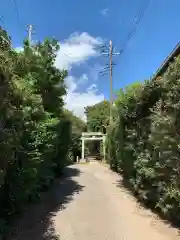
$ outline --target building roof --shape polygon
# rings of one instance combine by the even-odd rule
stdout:
[[[165,60],[162,64],[160,68],[159,68],[155,74],[154,78],[161,76],[167,69],[169,65],[173,60],[173,59],[179,55],[180,55],[180,42],[178,42],[178,43],[170,54]]]

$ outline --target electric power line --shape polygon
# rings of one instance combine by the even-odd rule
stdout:
[[[141,0],[140,6],[139,7],[134,17],[131,25],[129,29],[130,29],[123,47],[121,48],[120,53],[122,54],[125,50],[129,42],[130,41],[137,30],[140,23],[150,2],[150,0]]]
[[[150,1],[151,0],[141,0],[141,2],[140,6],[137,11],[130,27],[130,29],[128,33],[127,38],[125,42],[123,47],[119,53],[114,52],[112,41],[110,40],[108,49],[107,46],[108,45],[102,46],[101,53],[102,55],[109,56],[109,64],[107,64],[107,68],[106,66],[101,73],[102,75],[106,75],[109,71],[110,81],[110,124],[111,124],[113,119],[112,118],[113,97],[113,81],[112,77],[113,67],[115,65],[112,60],[114,55],[121,55],[125,50],[129,41],[130,41],[138,28],[140,22],[143,17],[146,10]]]
[[[12,1],[14,5],[17,19],[20,24],[19,12],[18,7],[16,0],[12,0]]]
[[[21,30],[23,29],[24,32],[24,27],[25,27],[20,18],[19,8],[18,7],[17,0],[11,0],[13,3],[15,10],[17,21],[18,24]]]
[[[120,55],[122,55],[124,53],[127,46],[129,42],[132,38],[133,36],[136,32],[143,17],[147,8],[148,8],[149,3],[150,5],[150,0],[141,0],[139,7],[136,12],[132,21],[131,20],[131,25],[130,25],[126,40],[123,46],[120,50]],[[115,64],[118,65],[118,63]]]
[[[89,70],[93,70],[99,72],[100,76],[102,72],[103,73],[104,70],[110,67],[108,67],[108,66],[104,68],[100,69],[101,68],[96,69],[93,65],[93,67],[88,65],[87,63],[84,63],[86,68],[91,69]],[[69,58],[73,60],[77,60],[78,62],[79,58],[79,57],[72,56],[64,52],[62,52],[62,54]],[[114,66],[116,64],[113,63],[112,65]]]

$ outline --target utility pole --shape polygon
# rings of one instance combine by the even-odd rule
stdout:
[[[30,23],[30,25],[28,25],[28,38],[30,46],[31,46],[32,36],[33,27]]]
[[[112,80],[113,82],[112,77],[112,59],[113,53],[112,40],[110,40],[109,43],[109,62],[110,66],[108,67],[110,67],[109,71],[110,69],[109,75],[110,73],[110,120],[109,118],[110,124],[112,124],[112,120],[113,120],[112,116],[113,100],[113,84]]]
[[[111,39],[109,42],[109,44],[108,51],[103,51],[102,54],[104,55],[108,55],[109,57],[109,64],[107,64],[108,66],[103,69],[105,70],[101,73],[105,73],[103,72],[109,70],[109,76],[110,78],[109,77],[110,83],[110,101],[109,118],[109,124],[112,124],[113,120],[112,112],[113,106],[113,64],[114,66],[113,61],[113,56],[116,56],[121,54],[118,52],[113,52],[113,44]]]

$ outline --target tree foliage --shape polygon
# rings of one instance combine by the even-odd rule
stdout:
[[[85,111],[87,118],[87,127],[88,131],[97,132],[101,132],[105,134],[107,131],[109,125],[110,105],[109,101],[103,100],[105,101],[103,101],[92,106],[87,107],[85,110]],[[97,158],[103,158],[103,143],[98,141],[89,141],[86,145],[86,151],[88,155],[92,155],[95,156],[95,154]]]
[[[71,123],[72,128],[71,135],[71,142],[69,150],[70,158],[72,162],[76,161],[76,160],[77,155],[80,159],[81,155],[81,140],[82,132],[85,132],[86,130],[86,125],[84,121],[77,117],[71,112],[69,110],[65,109],[65,114]]]
[[[87,118],[87,127],[89,131],[98,132],[102,132],[106,131],[106,129],[109,124],[110,103],[107,101],[103,101],[101,102],[96,104],[92,106],[86,108],[85,111]]]
[[[112,168],[119,172],[123,173],[124,177],[129,183],[135,194],[142,200],[162,213],[165,217],[179,221],[180,201],[180,183],[179,178],[180,166],[179,161],[180,153],[179,149],[180,143],[179,118],[180,120],[180,103],[179,99],[180,91],[180,57],[178,57],[169,67],[166,73],[160,78],[147,81],[140,86],[133,86],[120,92],[116,103],[118,119],[108,134],[108,148],[109,162]]]
[[[72,147],[72,128],[80,129],[83,124],[73,116],[71,120],[63,108],[63,97],[66,93],[64,80],[67,75],[67,71],[61,71],[56,68],[54,64],[59,47],[58,42],[54,39],[40,42],[31,47],[28,41],[24,42],[23,50],[19,52],[15,51],[11,45],[10,39],[5,31],[0,28],[0,81],[1,85],[0,90],[0,109],[1,113],[0,120],[0,204],[0,232],[4,231],[5,224],[11,219],[14,214],[22,210],[25,204],[33,201],[39,198],[40,192],[47,189],[55,177],[60,174],[64,166],[68,164],[69,160],[69,153]]]

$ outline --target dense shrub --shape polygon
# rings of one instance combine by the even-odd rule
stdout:
[[[61,173],[63,167],[69,163],[69,157],[72,147],[72,120],[68,117],[63,108],[63,97],[66,93],[64,80],[67,75],[67,71],[61,71],[54,66],[57,52],[60,48],[56,40],[46,40],[31,47],[28,41],[24,42],[23,50],[19,52],[15,51],[11,46],[10,40],[5,31],[0,28],[0,113],[1,111],[0,120],[0,234],[5,230],[6,225],[12,218],[15,214],[22,210],[25,204],[36,200],[40,197],[40,192],[46,190],[53,181],[54,178]]]
[[[68,120],[70,121],[71,125],[71,141],[69,151],[69,156],[71,160],[71,162],[75,162],[77,157],[81,158],[81,140],[82,132],[85,132],[86,130],[86,126],[85,122],[76,116],[71,112],[66,109],[65,110],[64,112]]]
[[[179,178],[180,166],[180,133],[179,129],[180,125],[180,102],[179,98],[180,94],[180,57],[178,57],[169,67],[165,74],[161,78],[146,82],[140,85],[133,85],[120,92],[116,104],[116,110],[118,117],[114,125],[109,129],[107,142],[108,148],[108,154],[110,166],[117,171],[123,173],[125,179],[129,184],[136,195],[142,200],[151,206],[157,209],[169,219],[180,220],[180,182]]]

